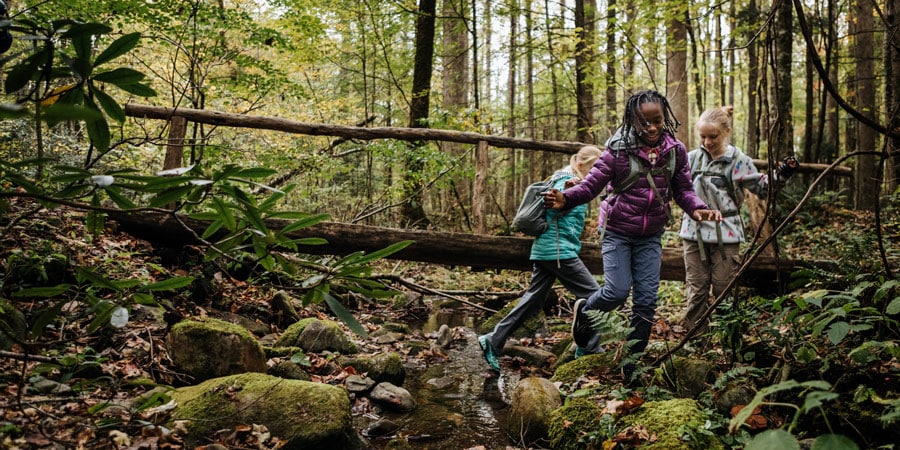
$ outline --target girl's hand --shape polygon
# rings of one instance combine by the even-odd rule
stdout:
[[[566,201],[564,196],[560,190],[556,189],[552,189],[544,193],[544,202],[545,208],[550,209],[562,209],[565,205]]]
[[[565,182],[564,187],[567,189],[571,187],[576,185],[581,182],[581,178],[577,177],[572,177],[574,178],[567,179]]]
[[[711,221],[720,222],[723,220],[723,216],[719,210],[714,210],[698,209],[693,212],[692,216],[695,220],[700,221]]]

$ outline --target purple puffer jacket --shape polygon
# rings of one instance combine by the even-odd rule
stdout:
[[[660,195],[664,196],[664,201],[660,203],[646,178],[642,177],[626,191],[609,197],[603,202],[599,227],[603,226],[604,207],[606,215],[606,228],[616,233],[632,237],[645,237],[661,232],[667,224],[670,199],[674,198],[677,204],[690,216],[696,209],[708,209],[708,206],[694,193],[685,146],[668,133],[663,133],[664,139],[655,167],[665,166],[667,152],[675,152],[676,160],[675,170],[669,187],[664,174],[654,175],[654,182]],[[606,149],[582,182],[564,191],[566,209],[588,202],[598,196],[606,186],[610,185],[608,192],[612,192],[612,181],[623,180],[629,175],[629,160],[626,151],[637,155],[647,169],[651,164],[640,151],[641,145],[635,136],[622,140],[620,129],[606,144]]]

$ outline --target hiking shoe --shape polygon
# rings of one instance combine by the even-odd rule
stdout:
[[[586,299],[578,299],[573,306],[574,316],[572,326],[572,333],[574,342],[579,347],[587,347],[594,332],[591,326],[590,321],[586,316],[583,310]]]
[[[483,356],[493,371],[500,373],[501,370],[499,360],[487,335],[482,335],[478,337],[479,346],[480,345],[483,352]]]
[[[588,352],[586,351],[581,347],[576,346],[576,348],[574,352],[574,359],[577,359],[583,356],[588,354]]]

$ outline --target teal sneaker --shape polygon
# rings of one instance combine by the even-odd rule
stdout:
[[[487,335],[482,335],[478,337],[479,346],[480,345],[485,359],[493,371],[500,373],[501,370],[499,360]]]
[[[577,359],[587,354],[589,354],[581,347],[576,346],[576,348],[574,354],[574,359]]]

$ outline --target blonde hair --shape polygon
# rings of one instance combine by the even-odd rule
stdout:
[[[702,124],[706,123],[710,124],[718,128],[722,132],[726,134],[731,134],[732,128],[733,106],[725,106],[708,109],[701,114],[696,124],[697,130]]]
[[[587,172],[594,163],[602,154],[602,150],[595,146],[591,145],[587,145],[580,148],[578,152],[571,157],[570,161],[570,165],[572,169],[580,178],[584,178],[587,174]],[[586,165],[587,169],[582,172],[582,165]]]

